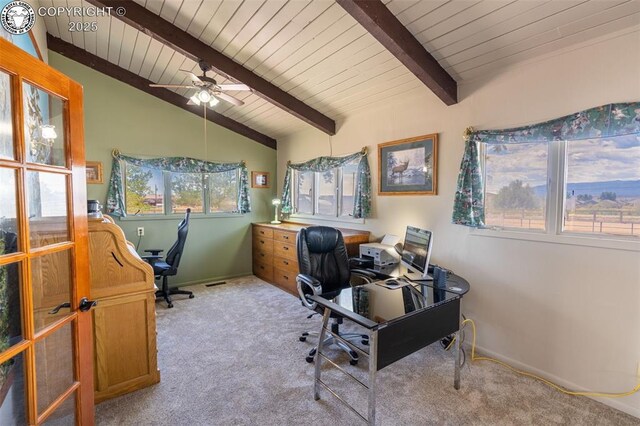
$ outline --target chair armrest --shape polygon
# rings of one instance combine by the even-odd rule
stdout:
[[[310,301],[307,296],[322,294],[322,289],[321,282],[315,278],[309,275],[303,274],[298,274],[296,278],[297,286],[298,293],[302,303],[302,305],[314,311],[318,303]]]
[[[143,251],[146,252],[148,252],[152,254],[153,256],[157,256],[157,255],[165,250],[161,249],[147,249]]]
[[[300,281],[308,285],[313,286],[321,286],[321,282],[312,276],[304,274],[298,274],[296,278],[296,281],[300,282]]]
[[[141,256],[142,259],[147,262],[151,265],[153,266],[156,262],[162,259],[162,256],[160,255],[149,255],[145,256]]]

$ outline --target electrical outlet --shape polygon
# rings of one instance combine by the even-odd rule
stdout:
[[[140,236],[144,236],[144,227],[138,227],[137,230],[137,235]]]

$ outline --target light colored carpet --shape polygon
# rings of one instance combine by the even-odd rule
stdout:
[[[358,425],[363,422],[323,389],[320,401],[314,401],[312,395],[313,366],[303,359],[313,343],[297,341],[300,331],[319,328],[320,316],[306,319],[309,312],[292,296],[254,277],[245,277],[217,287],[192,286],[196,299],[176,299],[174,309],[166,309],[164,303],[157,303],[157,325],[161,381],[158,385],[102,403],[96,409],[97,425]],[[383,425],[524,425],[528,424],[597,425],[639,425],[640,420],[589,399],[563,395],[533,380],[521,377],[496,365],[478,362],[463,368],[461,390],[453,389],[453,354],[444,351],[435,343],[380,371],[378,377],[377,423]],[[327,368],[324,376],[329,384],[336,385],[366,414],[366,393],[356,384],[343,380],[340,372]],[[357,374],[364,375],[365,362],[354,368]]]

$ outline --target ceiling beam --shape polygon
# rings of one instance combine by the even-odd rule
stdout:
[[[66,57],[131,86],[198,116],[203,117],[203,110],[201,106],[193,105],[187,105],[187,99],[179,94],[168,89],[151,87],[149,86],[152,82],[112,63],[47,33],[47,44],[49,49]],[[275,150],[277,145],[276,140],[249,127],[214,111],[208,110],[207,119],[212,122]]]
[[[380,0],[335,0],[344,9],[415,75],[434,93],[447,105],[457,104],[457,82],[444,70],[436,60]]]
[[[97,7],[112,7],[114,11],[121,7],[125,12],[122,17],[116,13],[112,13],[112,17],[119,19],[197,62],[202,59],[211,66],[216,73],[249,86],[255,94],[322,131],[333,136],[336,132],[335,121],[264,79],[193,36],[136,3],[128,0],[86,0]]]

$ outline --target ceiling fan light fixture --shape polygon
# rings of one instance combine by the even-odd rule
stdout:
[[[205,103],[210,102],[212,98],[211,94],[206,90],[201,90],[196,95],[200,102]]]
[[[209,106],[212,108],[216,106],[219,102],[219,101],[216,97],[212,96],[209,102]]]
[[[197,95],[198,94],[194,94],[190,99],[194,104],[199,105],[201,104],[201,102]]]

